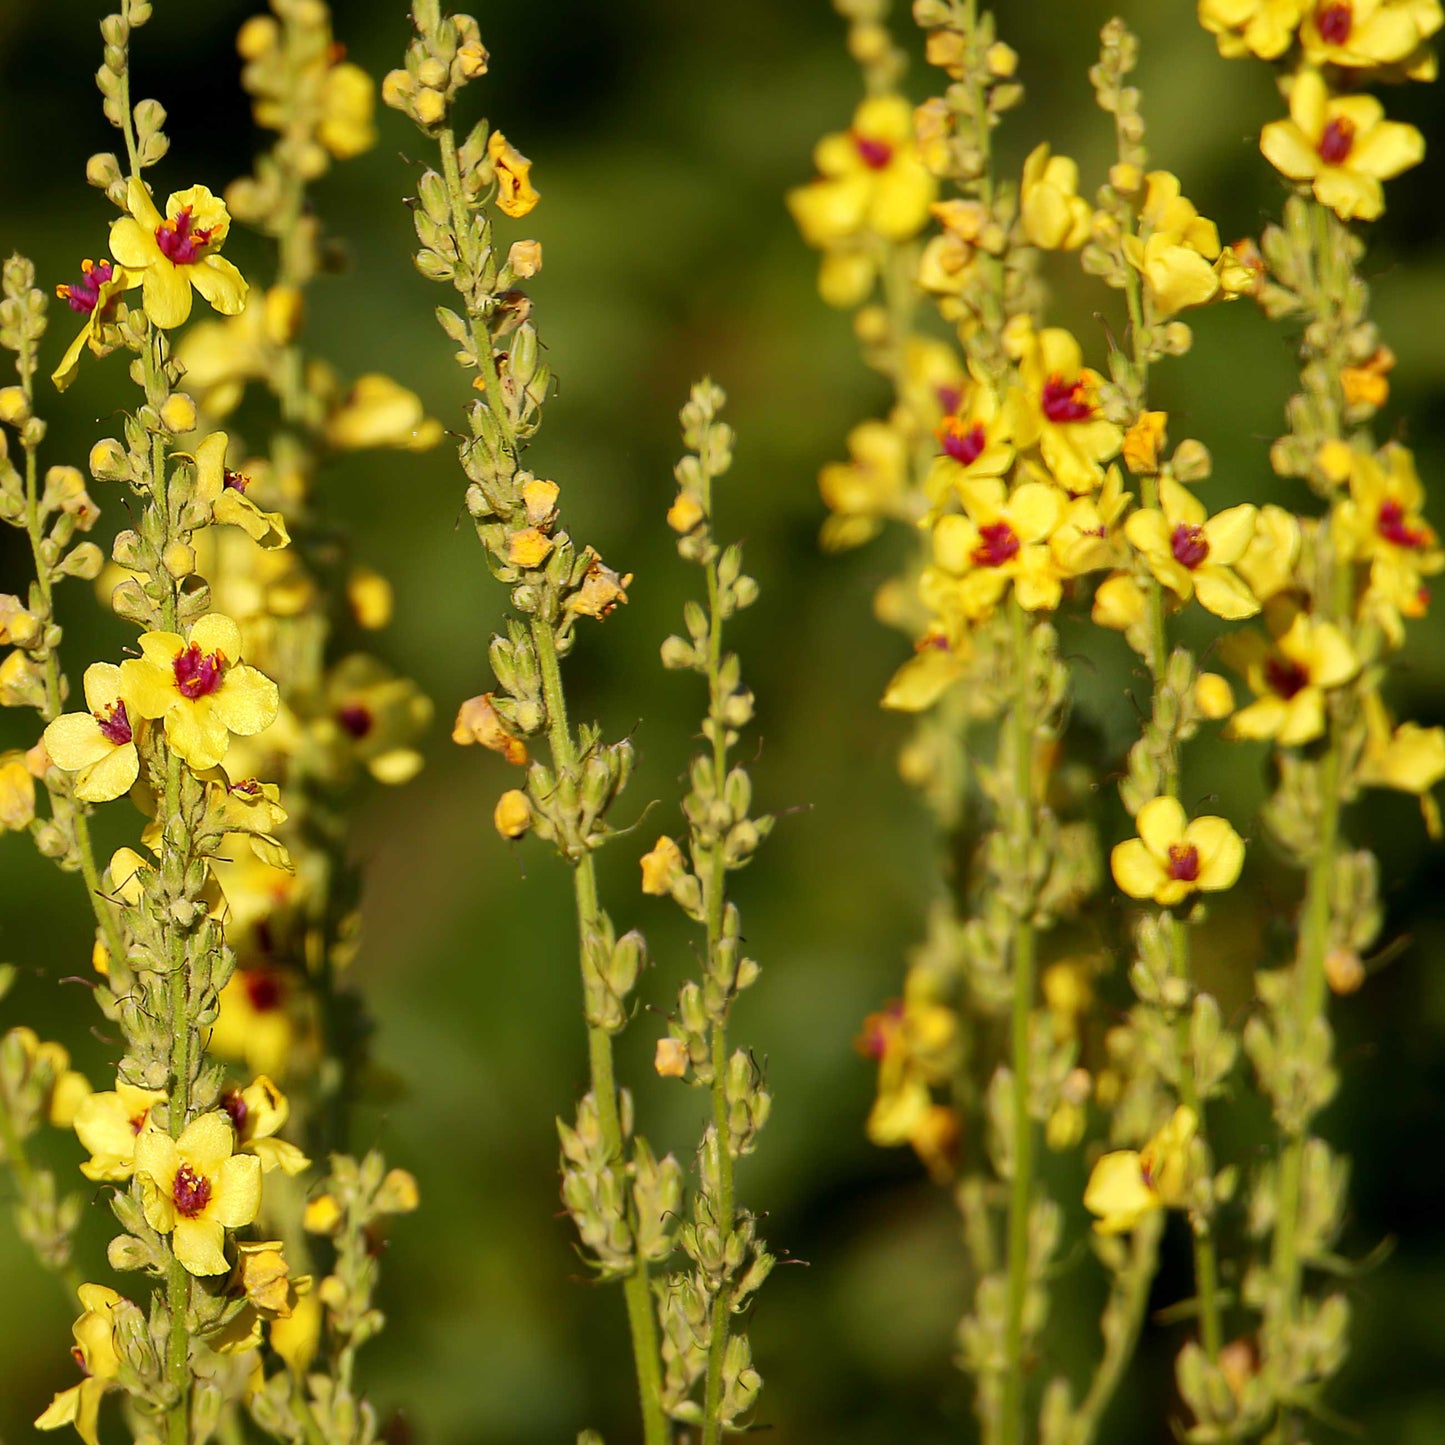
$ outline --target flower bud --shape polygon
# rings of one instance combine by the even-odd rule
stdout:
[[[532,807],[525,793],[517,789],[511,789],[502,794],[494,810],[493,822],[501,837],[516,841],[526,834],[532,824]]]

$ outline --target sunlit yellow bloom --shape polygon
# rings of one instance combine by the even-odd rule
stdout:
[[[1192,203],[1182,196],[1179,179],[1168,171],[1155,171],[1148,174],[1146,200],[1141,214],[1142,234],[1124,236],[1124,248],[1129,261],[1141,274],[1157,315],[1164,319],[1185,308],[1205,304],[1220,291],[1220,277],[1211,263],[1220,255],[1220,244],[1215,223],[1200,216]]]
[[[249,286],[233,264],[217,254],[226,239],[231,219],[224,203],[202,185],[170,195],[163,219],[141,179],[131,178],[127,192],[128,215],[111,224],[110,248],[118,263],[142,282],[144,310],[156,326],[167,330],[184,324],[191,312],[193,286],[219,313],[235,316],[244,308]]]
[[[392,786],[408,782],[421,769],[424,759],[414,743],[432,720],[433,704],[412,679],[394,676],[379,660],[367,654],[352,654],[340,660],[330,671],[325,690],[329,716],[316,726],[317,736],[337,742],[346,754],[360,762],[377,781]]]
[[[1289,95],[1290,119],[1266,124],[1259,144],[1265,157],[1290,179],[1311,182],[1315,198],[1344,219],[1374,220],[1384,208],[1382,182],[1417,164],[1424,156],[1424,139],[1414,126],[1385,120],[1383,107],[1375,97],[1361,94],[1332,97],[1320,72],[1306,67],[1297,74]]]
[[[167,1133],[151,1128],[139,1136],[135,1150],[135,1171],[142,1181],[145,1218],[158,1233],[171,1234],[176,1259],[194,1276],[211,1276],[229,1272],[224,1252],[225,1231],[251,1224],[260,1208],[262,1163],[254,1154],[235,1154],[235,1133],[226,1113],[218,1110],[197,1117],[174,1141]]]
[[[531,161],[508,142],[502,132],[493,130],[488,138],[488,155],[494,166],[498,184],[497,207],[506,215],[516,220],[532,212],[541,197],[530,179]]]
[[[850,131],[825,135],[813,151],[819,178],[788,193],[787,204],[806,242],[825,250],[868,231],[895,242],[910,238],[925,226],[937,183],[921,163],[914,140],[912,109],[900,95],[869,97],[857,108]]]
[[[263,294],[251,292],[242,311],[223,320],[204,319],[189,327],[177,346],[176,357],[185,368],[186,385],[194,391],[207,415],[214,421],[227,415],[240,401],[247,381],[265,378],[278,363],[278,349],[293,339],[299,329],[303,305],[300,293],[293,287],[274,287]]]
[[[220,1057],[243,1060],[250,1069],[277,1076],[296,1072],[296,1063],[307,1055],[300,1042],[308,1036],[305,996],[286,969],[265,964],[239,968],[220,992],[220,1011],[208,1037],[209,1050]]]
[[[1195,684],[1194,697],[1195,707],[1202,716],[1210,720],[1220,720],[1230,715],[1235,705],[1233,692],[1227,680],[1219,673],[1205,672],[1199,674]]]
[[[245,494],[251,480],[243,474],[228,469],[225,464],[228,438],[225,432],[215,432],[198,445],[195,456],[197,497],[210,505],[214,523],[237,525],[261,547],[272,548],[289,545],[290,537],[284,516],[278,511],[263,511]]]
[[[829,463],[822,468],[818,481],[821,497],[832,515],[824,523],[822,541],[831,550],[840,550],[865,543],[881,529],[882,519],[906,514],[908,442],[897,428],[879,420],[866,420],[851,429],[846,441],[850,461]]]
[[[1445,568],[1445,556],[1436,533],[1423,516],[1425,493],[1416,469],[1412,452],[1391,442],[1377,455],[1352,453],[1349,475],[1349,498],[1338,503],[1331,518],[1336,545],[1342,555],[1359,560],[1381,560],[1409,568],[1421,576],[1433,575]]]
[[[1231,621],[1257,614],[1261,604],[1232,568],[1242,557],[1254,533],[1256,509],[1249,503],[1230,508],[1210,518],[1198,498],[1167,476],[1160,481],[1160,509],[1143,509],[1132,514],[1124,525],[1129,542],[1139,550],[1156,580],[1187,602],[1194,595],[1208,611]]]
[[[1240,632],[1223,638],[1220,651],[1233,668],[1244,674],[1257,700],[1234,714],[1225,731],[1231,736],[1251,739],[1274,738],[1281,746],[1299,746],[1323,735],[1325,720],[1325,692],[1349,681],[1359,670],[1359,660],[1340,628],[1301,611],[1272,645],[1256,631]]]
[[[1020,373],[1025,389],[1009,399],[1013,414],[1012,433],[1015,446],[1022,451],[1036,444],[1048,469],[1067,492],[1076,495],[1093,490],[1103,481],[1102,464],[1119,452],[1123,429],[1103,418],[1098,402],[1098,391],[1103,379],[1097,372],[1082,365],[1082,353],[1076,338],[1061,328],[1049,328],[1020,338]]]
[[[74,795],[86,802],[105,802],[128,792],[138,776],[139,760],[133,737],[133,725],[122,691],[122,668],[114,664],[96,663],[87,668],[83,681],[88,712],[65,714],[49,723],[44,734],[47,753],[58,768],[75,774]]]
[[[1049,545],[1059,571],[1066,577],[1077,577],[1118,564],[1124,551],[1118,539],[1118,525],[1131,500],[1123,487],[1122,475],[1116,464],[1108,469],[1103,486],[1097,494],[1074,497],[1067,502],[1058,525],[1050,536]]]
[[[1299,33],[1308,60],[1313,64],[1367,69],[1407,61],[1412,79],[1433,79],[1433,66],[1424,75],[1417,72],[1428,62],[1418,53],[1445,22],[1439,0],[1318,0],[1307,12]]]
[[[1220,54],[1227,58],[1238,58],[1250,53],[1263,59],[1275,59],[1284,53],[1292,43],[1307,0],[1199,0],[1198,11],[1200,23],[1215,36]]]
[[[139,641],[143,657],[121,663],[121,690],[134,712],[142,718],[163,719],[169,745],[195,769],[213,768],[226,756],[232,734],[248,736],[261,732],[276,719],[280,701],[275,683],[253,668],[240,663],[241,637],[237,624],[227,616],[215,613],[199,618],[183,637],[167,632],[144,633]]]
[[[351,450],[381,447],[418,451],[426,450],[436,445],[444,434],[440,421],[426,416],[422,402],[417,395],[385,375],[370,372],[358,378],[328,417],[325,426],[326,441],[333,448]]]
[[[1223,817],[1203,816],[1189,822],[1178,800],[1164,795],[1149,801],[1140,809],[1135,821],[1139,836],[1116,845],[1110,857],[1114,879],[1123,892],[1136,899],[1150,898],[1162,907],[1173,907],[1197,891],[1222,891],[1234,886],[1244,861],[1244,842]]]
[[[360,67],[350,62],[341,62],[329,67],[324,81],[321,116],[317,130],[317,139],[336,159],[350,159],[370,149],[376,142],[376,131],[373,118],[375,106],[375,85],[370,75]]]
[[[1047,542],[1062,516],[1066,498],[1057,488],[1038,482],[1023,483],[1010,494],[1000,479],[982,479],[960,487],[965,513],[943,515],[934,525],[932,543],[934,565],[926,569],[919,583],[924,602],[942,615],[954,611],[974,622],[990,615],[1012,581],[1019,603],[1030,611],[1056,607],[1061,595],[1061,577]]]
[[[925,485],[934,506],[942,505],[950,496],[961,495],[962,486],[972,480],[1002,476],[1012,464],[1015,452],[1009,443],[1011,418],[1000,405],[996,392],[985,380],[979,379],[965,388],[955,409],[945,416],[935,432],[941,451],[931,465]]]
[[[1148,1214],[1159,1208],[1182,1207],[1187,1203],[1190,1183],[1190,1154],[1199,1123],[1196,1113],[1188,1107],[1180,1106],[1165,1126],[1140,1151],[1126,1150],[1107,1153],[1096,1162],[1085,1190],[1084,1203],[1089,1211],[1100,1216],[1093,1227],[1101,1234],[1114,1234],[1132,1231]]]
[[[71,1328],[76,1344],[73,1352],[86,1377],[77,1385],[55,1395],[51,1404],[35,1422],[36,1429],[49,1430],[72,1424],[86,1445],[98,1445],[98,1411],[101,1398],[118,1376],[121,1364],[114,1337],[116,1313],[121,1310],[135,1311],[135,1306],[107,1286],[87,1283],[80,1286],[78,1293],[84,1312]]]
[[[671,893],[674,882],[685,871],[685,861],[681,850],[675,841],[667,836],[661,836],[653,849],[641,858],[642,890],[645,894],[656,896],[667,896]]]
[[[1366,746],[1356,773],[1357,781],[1366,786],[1383,787],[1420,796],[1431,837],[1439,839],[1441,833],[1439,810],[1428,794],[1445,776],[1445,730],[1440,727],[1423,728],[1408,722],[1393,726],[1383,703],[1375,693],[1365,693],[1363,703],[1367,732]]]
[[[296,1145],[275,1137],[289,1119],[289,1100],[266,1075],[260,1075],[245,1089],[233,1088],[223,1096],[222,1105],[235,1130],[237,1151],[252,1154],[260,1160],[264,1173],[278,1168],[285,1174],[294,1176],[309,1166],[310,1161]]]
[[[89,1150],[92,1157],[79,1166],[87,1179],[97,1181],[114,1181],[128,1179],[133,1172],[136,1141],[149,1125],[151,1109],[167,1100],[164,1092],[141,1089],[118,1079],[114,1091],[92,1093],[76,1111],[73,1126],[81,1145]]]
[[[517,789],[504,791],[496,804],[493,817],[494,825],[503,838],[515,840],[524,836],[531,826],[532,816],[531,804],[525,793]]]
[[[81,281],[57,286],[57,294],[73,311],[87,316],[85,324],[67,349],[51,378],[58,390],[65,391],[77,375],[81,351],[87,346],[95,356],[102,356],[110,349],[117,335],[112,331],[108,340],[106,328],[115,326],[119,318],[115,305],[116,299],[123,291],[139,284],[140,277],[103,259],[97,262],[86,259],[81,262],[82,277]]]
[[[1296,568],[1301,548],[1301,531],[1298,517],[1285,509],[1271,503],[1259,508],[1256,516],[1254,533],[1244,553],[1233,566],[1261,604],[1294,585]]]
[[[1020,191],[1020,220],[1025,237],[1031,244],[1046,249],[1077,250],[1089,238],[1093,211],[1088,201],[1077,194],[1078,165],[1067,156],[1051,156],[1048,143],[1040,143],[1025,160]]]
[[[0,755],[0,827],[8,831],[24,831],[35,818],[35,781],[22,753],[13,752]]]

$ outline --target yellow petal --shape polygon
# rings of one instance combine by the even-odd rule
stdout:
[[[1145,845],[1156,859],[1168,858],[1170,846],[1180,842],[1186,832],[1186,816],[1183,808],[1177,800],[1168,796],[1159,796],[1144,804],[1136,818],[1136,828]]]
[[[1194,885],[1202,890],[1219,891],[1232,887],[1241,872],[1245,853],[1244,842],[1225,819],[1214,816],[1203,816],[1190,823],[1184,834],[1185,841],[1195,846],[1199,856],[1199,873]]]
[[[1164,871],[1159,862],[1140,839],[1136,838],[1119,843],[1111,852],[1111,870],[1117,886],[1128,896],[1138,899],[1152,898],[1165,878]]]
[[[230,1272],[230,1267],[224,1253],[225,1230],[208,1212],[194,1217],[177,1217],[174,1228],[172,1245],[176,1257],[186,1270],[194,1276],[210,1277]],[[259,1172],[259,1161],[253,1161]]]
[[[1085,1208],[1101,1217],[1095,1224],[1096,1231],[1106,1234],[1126,1232],[1135,1228],[1142,1218],[1161,1204],[1159,1197],[1144,1180],[1138,1151],[1126,1150],[1107,1153],[1098,1160],[1092,1171],[1084,1193]]]

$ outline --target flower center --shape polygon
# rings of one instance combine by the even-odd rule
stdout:
[[[855,132],[853,138],[856,151],[863,162],[870,169],[881,170],[887,167],[893,156],[893,148],[888,142],[867,137]]]
[[[1069,382],[1056,373],[1048,378],[1042,390],[1041,408],[1049,421],[1059,424],[1088,420],[1094,413],[1094,407],[1087,397],[1087,385],[1081,377]]]
[[[1266,660],[1264,667],[1265,678],[1271,691],[1286,701],[1292,699],[1309,684],[1310,679],[1307,670],[1298,664],[1286,658],[1272,656]]]
[[[188,1164],[182,1164],[177,1170],[173,1186],[173,1201],[178,1212],[188,1218],[194,1217],[202,1212],[210,1201],[212,1192],[211,1182],[204,1174],[200,1174]]]
[[[249,1112],[248,1107],[240,1089],[232,1089],[223,1097],[222,1106],[229,1117],[238,1135],[242,1134]]]
[[[374,718],[369,709],[358,703],[350,703],[337,710],[336,718],[344,730],[352,737],[359,740],[366,737],[374,727]]]
[[[195,228],[193,214],[190,207],[182,207],[176,216],[165,221],[157,229],[155,234],[158,246],[165,257],[176,265],[193,264],[201,258],[214,233],[214,228]]]
[[[971,555],[972,561],[978,566],[997,567],[1004,565],[1016,557],[1020,549],[1019,539],[1007,522],[1001,521],[979,527],[979,540]]]
[[[243,971],[242,977],[249,1001],[254,1010],[261,1013],[272,1012],[281,1006],[283,995],[282,983],[276,973],[269,969],[251,969]]]
[[[1198,568],[1208,557],[1210,549],[1203,527],[1194,524],[1180,523],[1174,528],[1171,538],[1171,553],[1179,564],[1192,571]]]
[[[1191,883],[1198,880],[1200,869],[1200,862],[1198,850],[1194,843],[1170,844],[1168,851],[1167,874],[1172,880]]]
[[[1326,124],[1317,146],[1318,155],[1328,165],[1342,165],[1348,157],[1353,147],[1355,126],[1347,117],[1340,116],[1332,119]]]
[[[57,296],[66,302],[74,312],[90,315],[98,304],[100,288],[111,279],[113,272],[112,264],[105,260],[96,262],[86,259],[81,262],[82,280],[72,284],[63,284],[57,287]]]
[[[186,698],[193,700],[216,692],[222,684],[227,663],[225,656],[221,651],[203,655],[198,644],[192,643],[175,656],[173,667],[177,690]]]
[[[102,735],[113,745],[118,747],[132,742],[133,734],[124,700],[118,700],[106,710],[105,715],[95,714]]]
[[[254,777],[240,780],[230,785],[230,792],[239,793],[249,797],[257,797],[262,796],[264,789],[260,781]]]
[[[1335,3],[1330,3],[1320,7],[1316,16],[1316,23],[1320,36],[1327,45],[1342,45],[1347,41],[1352,31],[1353,17],[1351,4],[1344,0],[1335,0]]]
[[[151,1111],[147,1108],[138,1114],[131,1117],[129,1123],[133,1135],[139,1136],[145,1126]]]
[[[243,494],[251,482],[252,478],[229,469],[224,469],[223,476],[223,489],[233,489]]]
[[[1427,537],[1423,530],[1411,527],[1406,523],[1404,509],[1398,501],[1386,500],[1379,508],[1376,527],[1378,534],[1393,545],[1412,550],[1422,550],[1427,544]]]
[[[955,417],[950,417],[940,431],[940,439],[943,452],[965,466],[971,465],[985,449],[986,437],[982,424],[976,422],[970,426],[966,426]]]

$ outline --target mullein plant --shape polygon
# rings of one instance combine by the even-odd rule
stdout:
[[[596,1279],[622,1283],[645,1441],[667,1445],[679,1421],[710,1443],[744,1428],[762,1383],[737,1320],[773,1265],[750,1214],[737,1203],[735,1167],[752,1149],[771,1106],[759,1066],[746,1050],[729,1048],[731,1002],[758,977],[758,964],[742,955],[739,912],[727,896],[727,874],[747,864],[772,823],[751,815],[751,780],[730,755],[754,708],[735,656],[722,649],[723,624],[757,596],[736,546],[721,547],[713,533],[713,485],[731,464],[732,436],[718,416],[723,393],[699,383],[681,417],[689,455],[677,466],[678,494],[667,514],[682,556],[704,568],[707,604],[688,603],[685,632],[663,645],[664,666],[697,671],[708,682],[705,749],[690,766],[685,847],[665,836],[641,859],[643,892],[671,898],[705,930],[702,979],[684,985],[654,1059],[657,1072],[708,1089],[712,1113],[697,1151],[697,1181],[689,1200],[683,1168],[671,1154],[659,1157],[635,1127],[632,1095],[616,1081],[613,1040],[629,1023],[647,951],[638,930],[620,934],[600,902],[593,854],[620,832],[607,816],[633,771],[632,741],[608,742],[597,725],[570,721],[561,665],[576,644],[582,619],[603,620],[625,601],[630,582],[561,526],[562,488],[525,468],[522,454],[538,429],[551,384],[522,284],[539,272],[543,253],[536,239],[503,240],[505,224],[529,216],[539,201],[528,160],[504,134],[481,119],[459,139],[454,106],[465,85],[487,73],[490,59],[472,16],[442,16],[435,0],[418,0],[405,65],[385,78],[382,95],[436,145],[438,165],[419,174],[413,206],[420,274],[455,289],[458,308],[438,307],[437,317],[473,387],[458,457],[468,481],[466,502],[493,577],[507,587],[513,614],[488,651],[496,688],[461,703],[452,736],[491,751],[526,773],[495,802],[493,825],[509,841],[533,835],[553,847],[572,870],[590,1084],[571,1121],[559,1120],[563,1201]],[[666,1270],[679,1247],[689,1263]]]
[[[341,807],[337,775],[362,738],[348,710],[392,707],[391,751],[404,751],[416,703],[394,704],[391,682],[332,661],[331,618],[348,604],[376,621],[378,579],[339,576],[336,539],[320,533],[305,485],[322,456],[358,443],[333,434],[348,410],[367,436],[397,435],[394,383],[386,426],[299,352],[301,288],[316,270],[317,234],[303,191],[328,163],[369,143],[369,82],[351,66],[338,83],[325,6],[277,0],[275,15],[241,33],[258,119],[284,134],[246,198],[281,244],[280,283],[261,299],[222,252],[233,219],[226,203],[200,184],[172,194],[161,209],[143,177],[169,150],[160,103],[130,100],[130,44],[152,7],[130,0],[101,24],[105,59],[96,79],[125,153],[92,156],[86,177],[123,212],[109,229],[110,260],[88,261],[59,294],[84,321],[51,378],[64,391],[88,354],[131,353],[130,378],[140,391],[120,436],[96,442],[88,462],[94,480],[126,486],[133,525],[116,536],[105,586],[113,611],[142,630],[134,657],[85,669],[83,711],[68,712],[52,593],[60,579],[102,575],[103,553],[75,536],[99,516],[79,469],[53,465],[39,484],[44,424],[34,386],[48,303],[22,257],[6,263],[0,343],[15,354],[19,384],[0,391],[0,417],[16,434],[25,461],[0,468],[6,520],[28,532],[37,574],[27,599],[5,598],[5,704],[35,709],[46,727],[30,751],[6,761],[7,822],[32,831],[41,852],[82,875],[97,924],[94,999],[125,1042],[112,1088],[94,1092],[59,1047],[14,1028],[0,1045],[0,1143],[20,1187],[20,1229],[80,1300],[75,1354],[83,1375],[38,1417],[43,1430],[70,1425],[94,1445],[103,1398],[115,1393],[133,1439],[169,1443],[240,1437],[244,1414],[275,1439],[374,1440],[379,1422],[355,1384],[355,1352],[384,1322],[374,1306],[376,1246],[385,1218],[417,1207],[416,1183],[375,1155],[347,1157],[336,1105],[359,1089],[356,1042],[331,1029],[313,1052],[293,1025],[262,1027],[259,1016],[285,1017],[283,988],[246,981],[248,951],[287,948],[266,967],[288,966],[323,1018],[337,996],[334,972],[353,947],[355,899],[335,821],[312,824],[320,809]],[[68,1255],[79,1204],[28,1158],[25,1140],[41,1119],[72,1128],[89,1155],[80,1173],[105,1189],[122,1231],[108,1247],[110,1268],[152,1276],[150,1292],[82,1281]],[[260,504],[246,490],[252,471],[230,469],[215,388],[268,374],[283,414]],[[182,385],[196,294],[270,360],[259,370]],[[103,867],[90,840],[89,808],[129,796],[147,822]],[[300,1062],[323,1081],[292,1125],[290,1100],[250,1053],[264,1042],[278,1077]],[[323,1183],[300,1147],[281,1136],[300,1126],[331,1158]],[[405,776],[411,765],[377,766],[385,748],[360,752],[377,775]],[[264,72],[268,50],[285,57],[285,94]],[[326,542],[290,558],[291,528]],[[415,445],[425,420],[418,414],[395,444]],[[34,783],[49,796],[48,817],[35,817]],[[234,356],[240,348],[215,342],[206,355]]]
[[[1368,424],[1387,396],[1391,356],[1367,318],[1361,241],[1347,223],[1380,215],[1385,181],[1420,159],[1422,138],[1357,90],[1367,79],[1433,79],[1438,4],[1200,4],[1223,53],[1276,60],[1291,116],[1264,127],[1260,150],[1295,187],[1281,225],[1227,248],[1169,171],[1149,170],[1132,34],[1111,21],[1090,80],[1115,129],[1116,160],[1091,203],[1072,160],[1038,145],[1015,180],[997,174],[991,132],[1021,98],[1015,54],[972,0],[918,0],[913,11],[948,88],[915,109],[897,91],[901,69],[879,0],[837,0],[870,90],[849,128],[819,143],[817,179],[788,197],[806,240],[823,250],[823,299],[855,310],[866,357],[893,382],[893,410],[849,436],[850,462],[824,468],[825,544],[857,545],[891,519],[918,528],[921,552],[879,595],[879,614],[912,630],[916,652],[884,690],[884,706],[925,715],[901,759],[952,838],[943,854],[950,890],[908,972],[903,999],[868,1019],[859,1044],[880,1066],[869,1134],[879,1144],[911,1144],[936,1177],[954,1186],[976,1282],[958,1340],[989,1442],[1095,1440],[1142,1328],[1167,1209],[1183,1211],[1193,1240],[1194,1296],[1179,1308],[1194,1324],[1176,1367],[1190,1440],[1296,1439],[1344,1356],[1348,1306],[1339,1291],[1311,1295],[1306,1270],[1336,1270],[1347,1168],[1310,1129],[1336,1088],[1325,998],[1360,987],[1380,924],[1374,859],[1343,842],[1341,808],[1367,785],[1418,793],[1432,834],[1439,824],[1429,791],[1445,774],[1445,732],[1393,722],[1379,693],[1389,658],[1426,602],[1424,579],[1445,566],[1408,450],[1376,446]],[[1269,459],[1277,475],[1307,479],[1328,510],[1303,518],[1266,499],[1211,512],[1192,490],[1210,475],[1209,450],[1193,437],[1168,445],[1169,416],[1149,406],[1151,370],[1193,344],[1180,312],[1249,294],[1273,317],[1303,318],[1301,387]],[[1186,809],[1185,744],[1216,721],[1228,739],[1273,741],[1277,789],[1264,812],[1266,832],[1305,874],[1294,958],[1256,973],[1257,1006],[1238,1030],[1198,982],[1205,895],[1231,890],[1245,869],[1245,842],[1230,819]],[[1083,947],[1105,906],[1093,830],[1063,724],[1071,692],[1051,617],[1085,608],[1095,625],[1124,635],[1149,683],[1141,736],[1123,765],[1120,796],[1137,832],[1111,848],[1108,874],[1136,908],[1126,973],[1135,999],[1120,1023],[1104,1025],[1107,951]],[[1076,1208],[1044,1198],[1035,1167],[1039,1134],[1051,1150],[1085,1150],[1094,1249],[1109,1279],[1099,1358],[1088,1380],[1034,1380],[1048,1311],[1047,1284]],[[1121,320],[1102,340],[1106,371],[1087,367],[1080,339],[1046,322],[1039,258],[1075,251],[1085,272],[1123,295]],[[1243,1050],[1281,1133],[1276,1159],[1245,1174],[1210,1148],[1209,1105],[1244,1086],[1235,1065]],[[1226,677],[1203,669],[1173,621],[1195,608],[1229,625],[1216,650],[1255,696],[1241,708]],[[920,297],[932,296],[951,340],[917,320]]]

